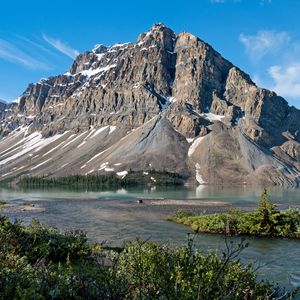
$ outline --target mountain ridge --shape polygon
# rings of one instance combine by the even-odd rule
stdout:
[[[55,176],[79,173],[79,174],[117,172],[128,170],[164,169],[182,174],[201,184],[260,184],[299,185],[300,159],[299,141],[300,111],[288,105],[285,99],[266,89],[258,88],[248,75],[223,57],[209,45],[192,34],[185,32],[177,34],[162,23],[157,23],[147,32],[139,35],[136,43],[117,44],[110,47],[98,44],[94,48],[79,55],[66,73],[44,79],[35,84],[31,84],[19,98],[18,103],[8,104],[5,109],[0,110],[0,161],[2,178],[25,174]],[[8,159],[20,152],[31,138],[40,146],[13,161]],[[59,170],[56,162],[65,157],[68,162],[63,170]],[[151,127],[153,119],[156,125]]]

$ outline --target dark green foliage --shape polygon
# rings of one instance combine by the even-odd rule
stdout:
[[[233,260],[233,255],[241,250],[243,246],[239,244],[238,248],[221,257],[214,253],[203,255],[198,251],[193,249],[191,244],[175,249],[153,243],[143,243],[141,240],[136,242],[128,244],[118,258],[118,280],[121,286],[130,286],[131,290],[125,289],[125,298],[130,299],[236,299],[259,299],[260,296],[264,300],[270,292],[272,286],[257,283],[255,274],[251,272],[250,267],[242,267],[238,260]]]
[[[263,299],[274,299],[285,292],[266,283],[258,283],[255,275],[250,266],[243,267],[237,258],[238,254],[247,246],[243,242],[235,247],[232,243],[226,243],[226,249],[222,256],[212,252],[205,255],[194,249],[190,239],[187,246],[173,248],[151,242],[136,241],[126,244],[123,248],[113,249],[106,249],[99,244],[89,245],[84,234],[80,232],[60,232],[55,229],[46,227],[35,221],[28,227],[22,226],[18,223],[12,223],[5,217],[1,217],[0,227],[0,299],[134,299]]]
[[[145,173],[140,171],[129,171],[128,175],[122,180],[124,180],[128,182],[133,182],[135,186],[136,185],[154,185],[158,186],[162,185],[165,186],[172,185],[170,186],[178,185],[182,185],[183,183],[183,177],[180,175],[176,173],[172,173],[167,171],[163,171],[151,170]],[[152,177],[153,179],[150,178]]]
[[[63,186],[70,187],[85,188],[99,186],[99,187],[108,186],[121,186],[121,181],[118,177],[110,175],[101,176],[91,175],[83,176],[85,175],[69,175],[71,176],[59,177],[55,178],[55,177],[48,178],[44,177],[22,177],[18,183],[19,186],[24,187],[30,188],[35,187],[65,187]]]
[[[267,189],[264,189],[261,198],[258,203],[257,215],[257,227],[258,225],[257,231],[260,232],[267,234],[273,235],[274,234],[278,234],[277,230],[277,226],[281,223],[281,214],[280,212],[275,205],[270,202],[269,196],[267,192]]]
[[[121,178],[115,175],[73,175],[62,177],[24,177],[19,180],[18,185],[24,188],[50,188],[52,187],[93,189],[99,190],[107,188],[124,188],[136,186],[150,186],[155,185],[159,186],[174,185],[179,185],[183,184],[183,178],[178,174],[172,173],[165,171],[158,171],[152,170],[144,174],[144,172],[137,172],[129,171],[127,175],[123,178]]]
[[[15,255],[26,256],[29,262],[35,261],[41,259],[54,262],[60,261],[64,261],[68,258],[73,259],[89,255],[90,254],[86,236],[83,232],[79,231],[61,233],[56,229],[43,226],[36,220],[33,220],[27,228],[23,226],[18,222],[12,223],[5,217],[0,217],[0,251],[5,252],[13,252]]]
[[[276,236],[300,238],[300,213],[299,209],[291,208],[285,211],[280,211],[275,205],[271,203],[266,189],[264,189],[262,196],[258,203],[258,208],[252,212],[245,212],[237,209],[233,209],[227,213],[194,216],[186,214],[182,211],[175,213],[172,219],[175,222],[190,226],[195,232],[200,232],[217,233],[237,235],[238,234],[246,234],[264,236]]]

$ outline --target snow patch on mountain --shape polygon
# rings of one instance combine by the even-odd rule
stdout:
[[[198,147],[205,137],[200,137],[196,139],[191,145],[188,151],[188,155],[189,157],[192,156],[195,151]]]
[[[200,175],[200,170],[201,168],[199,163],[197,163],[195,164],[196,172],[196,179],[197,181],[200,185],[205,184],[206,184],[206,183],[202,177],[201,173]]]

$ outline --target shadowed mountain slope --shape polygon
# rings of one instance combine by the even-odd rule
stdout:
[[[0,106],[0,180],[25,174],[30,175],[60,176],[70,174],[121,173],[130,169],[146,171],[150,169],[165,170],[179,173],[201,184],[272,184],[296,186],[300,181],[300,111],[288,105],[287,101],[273,92],[256,86],[249,76],[225,59],[209,45],[193,35],[185,32],[177,34],[163,24],[155,24],[149,31],[140,35],[135,43],[117,44],[111,47],[96,45],[94,49],[80,54],[66,73],[31,84],[15,103]]]

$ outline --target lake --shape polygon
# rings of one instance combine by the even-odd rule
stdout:
[[[87,232],[88,237],[92,240],[100,242],[106,241],[109,245],[118,245],[125,241],[131,240],[137,237],[150,240],[167,242],[172,245],[178,245],[187,242],[187,233],[191,233],[190,228],[167,221],[167,217],[171,215],[179,206],[175,203],[182,203],[183,198],[192,202],[190,208],[199,210],[199,206],[193,205],[198,201],[206,202],[201,211],[209,210],[210,206],[217,210],[233,207],[240,207],[246,209],[252,209],[256,206],[261,193],[260,187],[256,189],[247,187],[227,188],[207,186],[201,186],[197,188],[156,188],[90,192],[92,191],[66,191],[54,189],[46,190],[24,190],[0,189],[0,201],[8,201],[12,206],[4,211],[11,219],[19,218],[23,223],[28,224],[32,218],[36,218],[49,225],[64,229],[81,229]],[[248,239],[250,246],[241,253],[241,259],[245,264],[250,262],[260,267],[258,272],[261,276],[288,286],[293,285],[300,285],[300,240],[277,238],[260,238],[252,237]],[[271,188],[269,192],[272,202],[277,204],[282,209],[290,207],[300,207],[300,189],[291,189]],[[218,249],[220,251],[225,248],[224,237],[218,235],[198,234],[194,236],[195,246],[203,251]],[[138,204],[136,199],[144,199],[144,204]],[[19,209],[25,205],[33,209]],[[168,206],[168,199],[173,199],[172,204]],[[237,244],[241,238],[233,238]],[[163,201],[164,205],[160,205],[160,201]],[[154,199],[152,202],[146,199]]]

